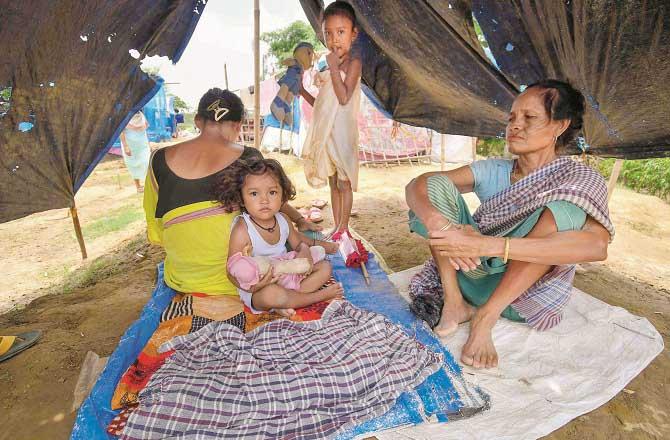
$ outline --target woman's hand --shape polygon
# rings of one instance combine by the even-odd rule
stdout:
[[[255,293],[268,286],[269,285],[274,284],[279,280],[279,276],[275,276],[272,269],[270,268],[263,278],[256,284],[250,288],[251,293]]]
[[[455,225],[443,231],[439,230],[429,232],[429,243],[431,247],[437,251],[440,255],[449,257],[450,263],[456,270],[468,271],[476,269],[481,263],[479,256],[484,256],[484,236],[478,232],[470,225]]]
[[[302,232],[309,231],[318,232],[322,231],[323,228],[321,226],[314,223],[308,221],[302,217],[295,222],[295,223],[297,227],[298,231]]]

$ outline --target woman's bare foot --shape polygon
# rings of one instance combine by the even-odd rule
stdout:
[[[475,308],[469,304],[462,300],[454,304],[446,302],[443,307],[441,317],[439,322],[433,331],[440,337],[445,337],[456,331],[458,325],[471,319],[475,313]]]
[[[287,308],[285,309],[274,309],[273,311],[287,319],[292,317],[292,316],[296,314],[295,310],[291,308]]]
[[[486,316],[478,312],[472,317],[470,332],[468,339],[462,350],[461,361],[465,364],[477,368],[495,368],[498,364],[498,356],[492,340],[492,329],[498,317],[492,317]]]

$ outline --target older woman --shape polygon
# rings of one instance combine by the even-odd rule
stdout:
[[[435,326],[435,332],[443,337],[455,331],[460,323],[470,321],[470,334],[462,352],[461,361],[477,368],[490,368],[497,365],[498,359],[490,332],[500,316],[525,323],[539,330],[551,328],[559,322],[571,292],[576,263],[606,260],[608,244],[614,233],[607,207],[607,188],[603,178],[585,165],[557,154],[556,149],[573,141],[583,126],[584,97],[568,84],[554,80],[545,80],[529,86],[513,103],[506,131],[507,146],[517,159],[487,159],[448,172],[427,173],[412,181],[405,190],[412,230],[428,238],[433,258],[412,281],[410,288],[414,311]],[[471,216],[461,194],[473,191],[483,203]]]

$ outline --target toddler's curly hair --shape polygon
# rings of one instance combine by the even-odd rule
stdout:
[[[238,206],[244,211],[242,194],[242,190],[247,176],[251,174],[259,176],[268,173],[272,174],[278,183],[282,190],[282,202],[284,203],[295,198],[296,192],[295,188],[278,161],[273,159],[259,159],[256,158],[247,160],[239,160],[227,167],[219,173],[212,189],[214,198],[225,207]]]

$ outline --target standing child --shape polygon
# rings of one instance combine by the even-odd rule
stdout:
[[[239,206],[243,213],[234,220],[229,243],[227,269],[232,281],[239,287],[238,291],[243,302],[256,314],[273,309],[288,317],[295,313],[293,309],[303,307],[325,300],[341,297],[343,292],[341,285],[337,283],[319,290],[331,277],[331,268],[328,261],[323,260],[325,252],[320,248],[320,261],[314,261],[321,245],[329,253],[337,252],[337,244],[307,238],[296,230],[284,214],[280,213],[280,208],[295,195],[294,187],[277,161],[272,159],[254,159],[224,170],[220,175],[214,190],[216,198],[225,206]],[[303,276],[274,274],[272,268],[264,274],[252,258],[261,256],[281,260],[306,258],[312,270]],[[295,251],[287,253],[287,242]]]
[[[359,57],[352,56],[352,45],[357,36],[355,13],[352,7],[344,1],[335,1],[325,8],[322,25],[327,47],[330,51],[326,58],[330,72],[316,99],[302,88],[301,93],[305,100],[314,106],[313,120],[309,127],[301,157],[305,160],[305,172],[308,183],[315,188],[323,187],[328,183],[330,187],[334,224],[331,238],[336,240],[344,233],[348,233],[348,227],[353,201],[353,191],[357,191],[359,165],[358,160],[358,148],[359,136],[357,122],[360,103],[360,84],[362,63]]]

